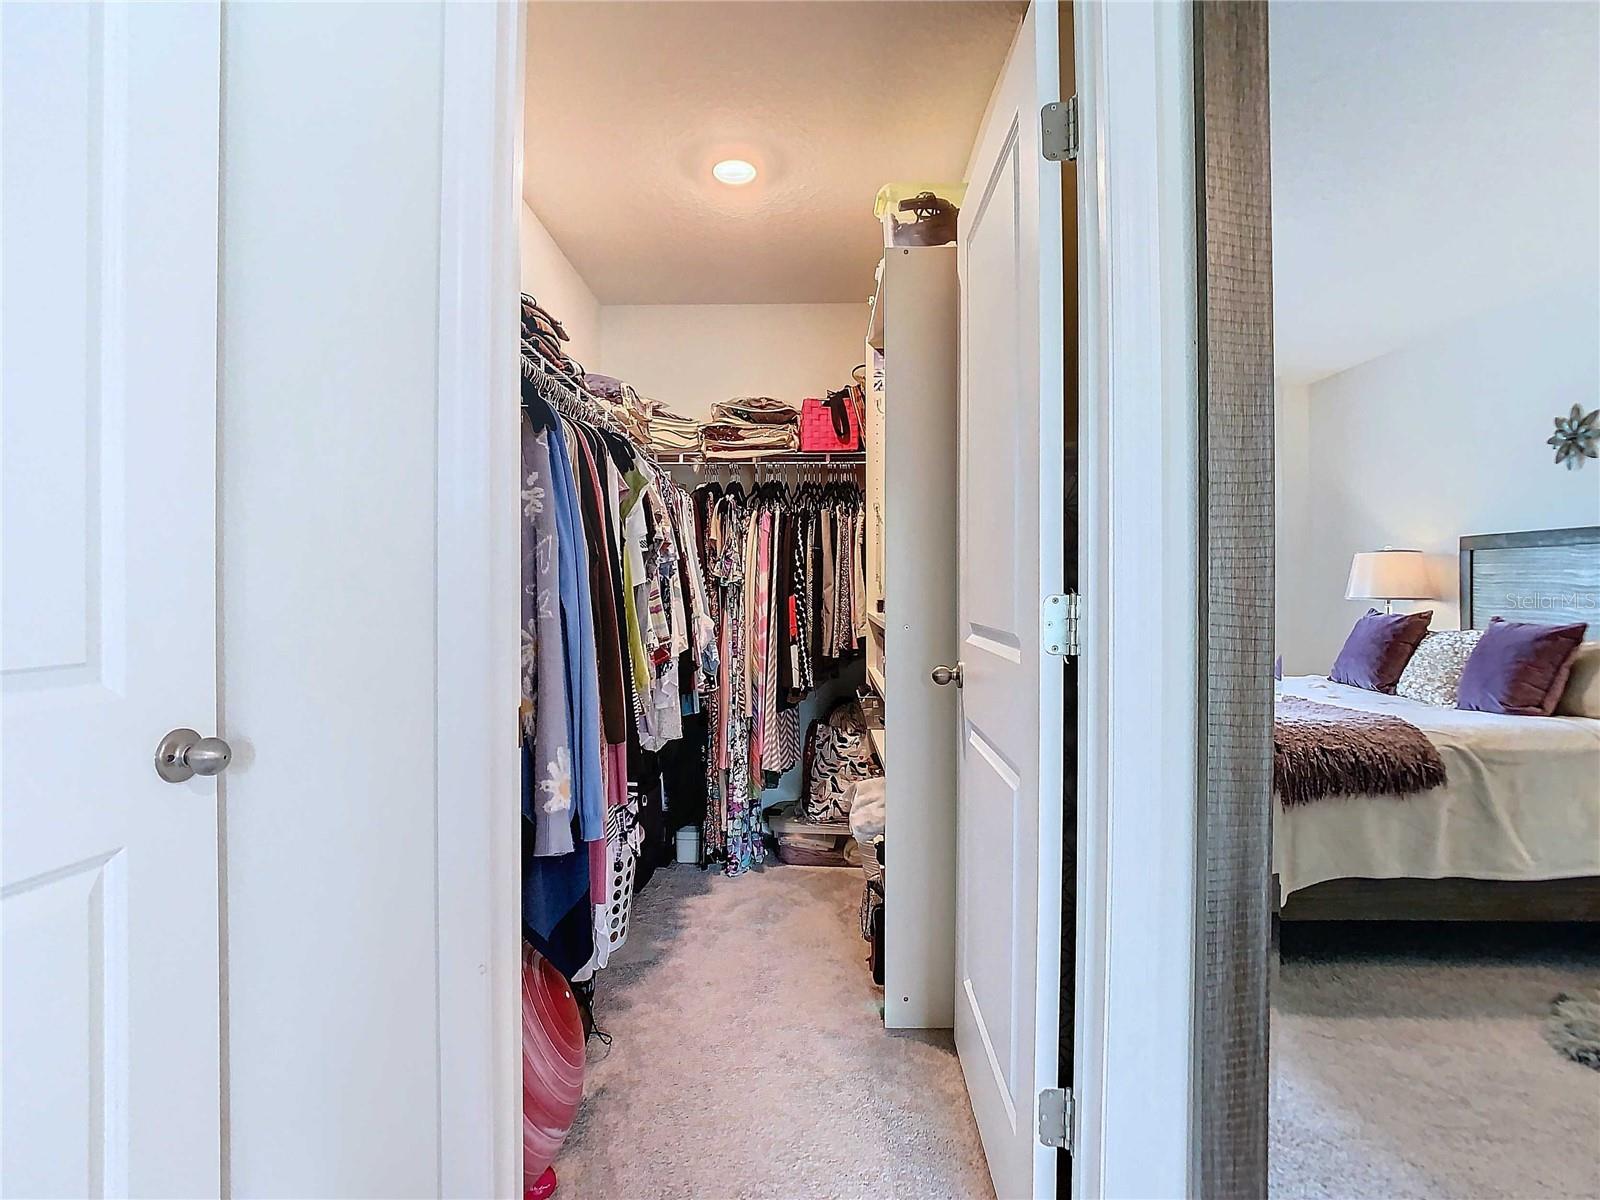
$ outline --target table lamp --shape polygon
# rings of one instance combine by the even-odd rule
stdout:
[[[1346,599],[1384,599],[1386,613],[1392,612],[1392,601],[1399,599],[1430,599],[1432,588],[1423,554],[1420,550],[1385,547],[1377,552],[1358,552],[1353,556],[1346,592]]]

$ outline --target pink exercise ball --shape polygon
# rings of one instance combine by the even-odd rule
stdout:
[[[529,1186],[553,1163],[572,1126],[582,1098],[585,1061],[585,1041],[581,1013],[568,981],[549,962],[531,948],[525,947],[523,981],[524,1171]]]

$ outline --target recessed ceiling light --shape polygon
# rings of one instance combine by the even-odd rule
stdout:
[[[717,162],[712,169],[712,173],[718,181],[731,186],[743,186],[753,181],[758,173],[756,167],[748,161],[740,159],[728,159]]]

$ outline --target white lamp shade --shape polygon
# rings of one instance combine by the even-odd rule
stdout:
[[[1431,598],[1432,588],[1423,553],[1417,550],[1386,548],[1380,551],[1355,553],[1347,584],[1346,599],[1369,598],[1390,600]]]

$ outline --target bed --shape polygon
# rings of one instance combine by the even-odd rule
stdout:
[[[1455,710],[1333,683],[1324,677],[1306,676],[1281,680],[1278,692],[1338,707],[1397,716],[1418,728],[1437,749],[1449,775],[1445,785],[1402,798],[1388,795],[1347,795],[1290,807],[1274,802],[1273,870],[1284,919],[1411,919],[1600,920],[1600,719],[1570,716],[1520,717]],[[1600,638],[1600,527],[1463,537],[1460,553],[1462,627],[1483,628],[1493,616],[1544,622],[1590,621],[1589,639]]]

